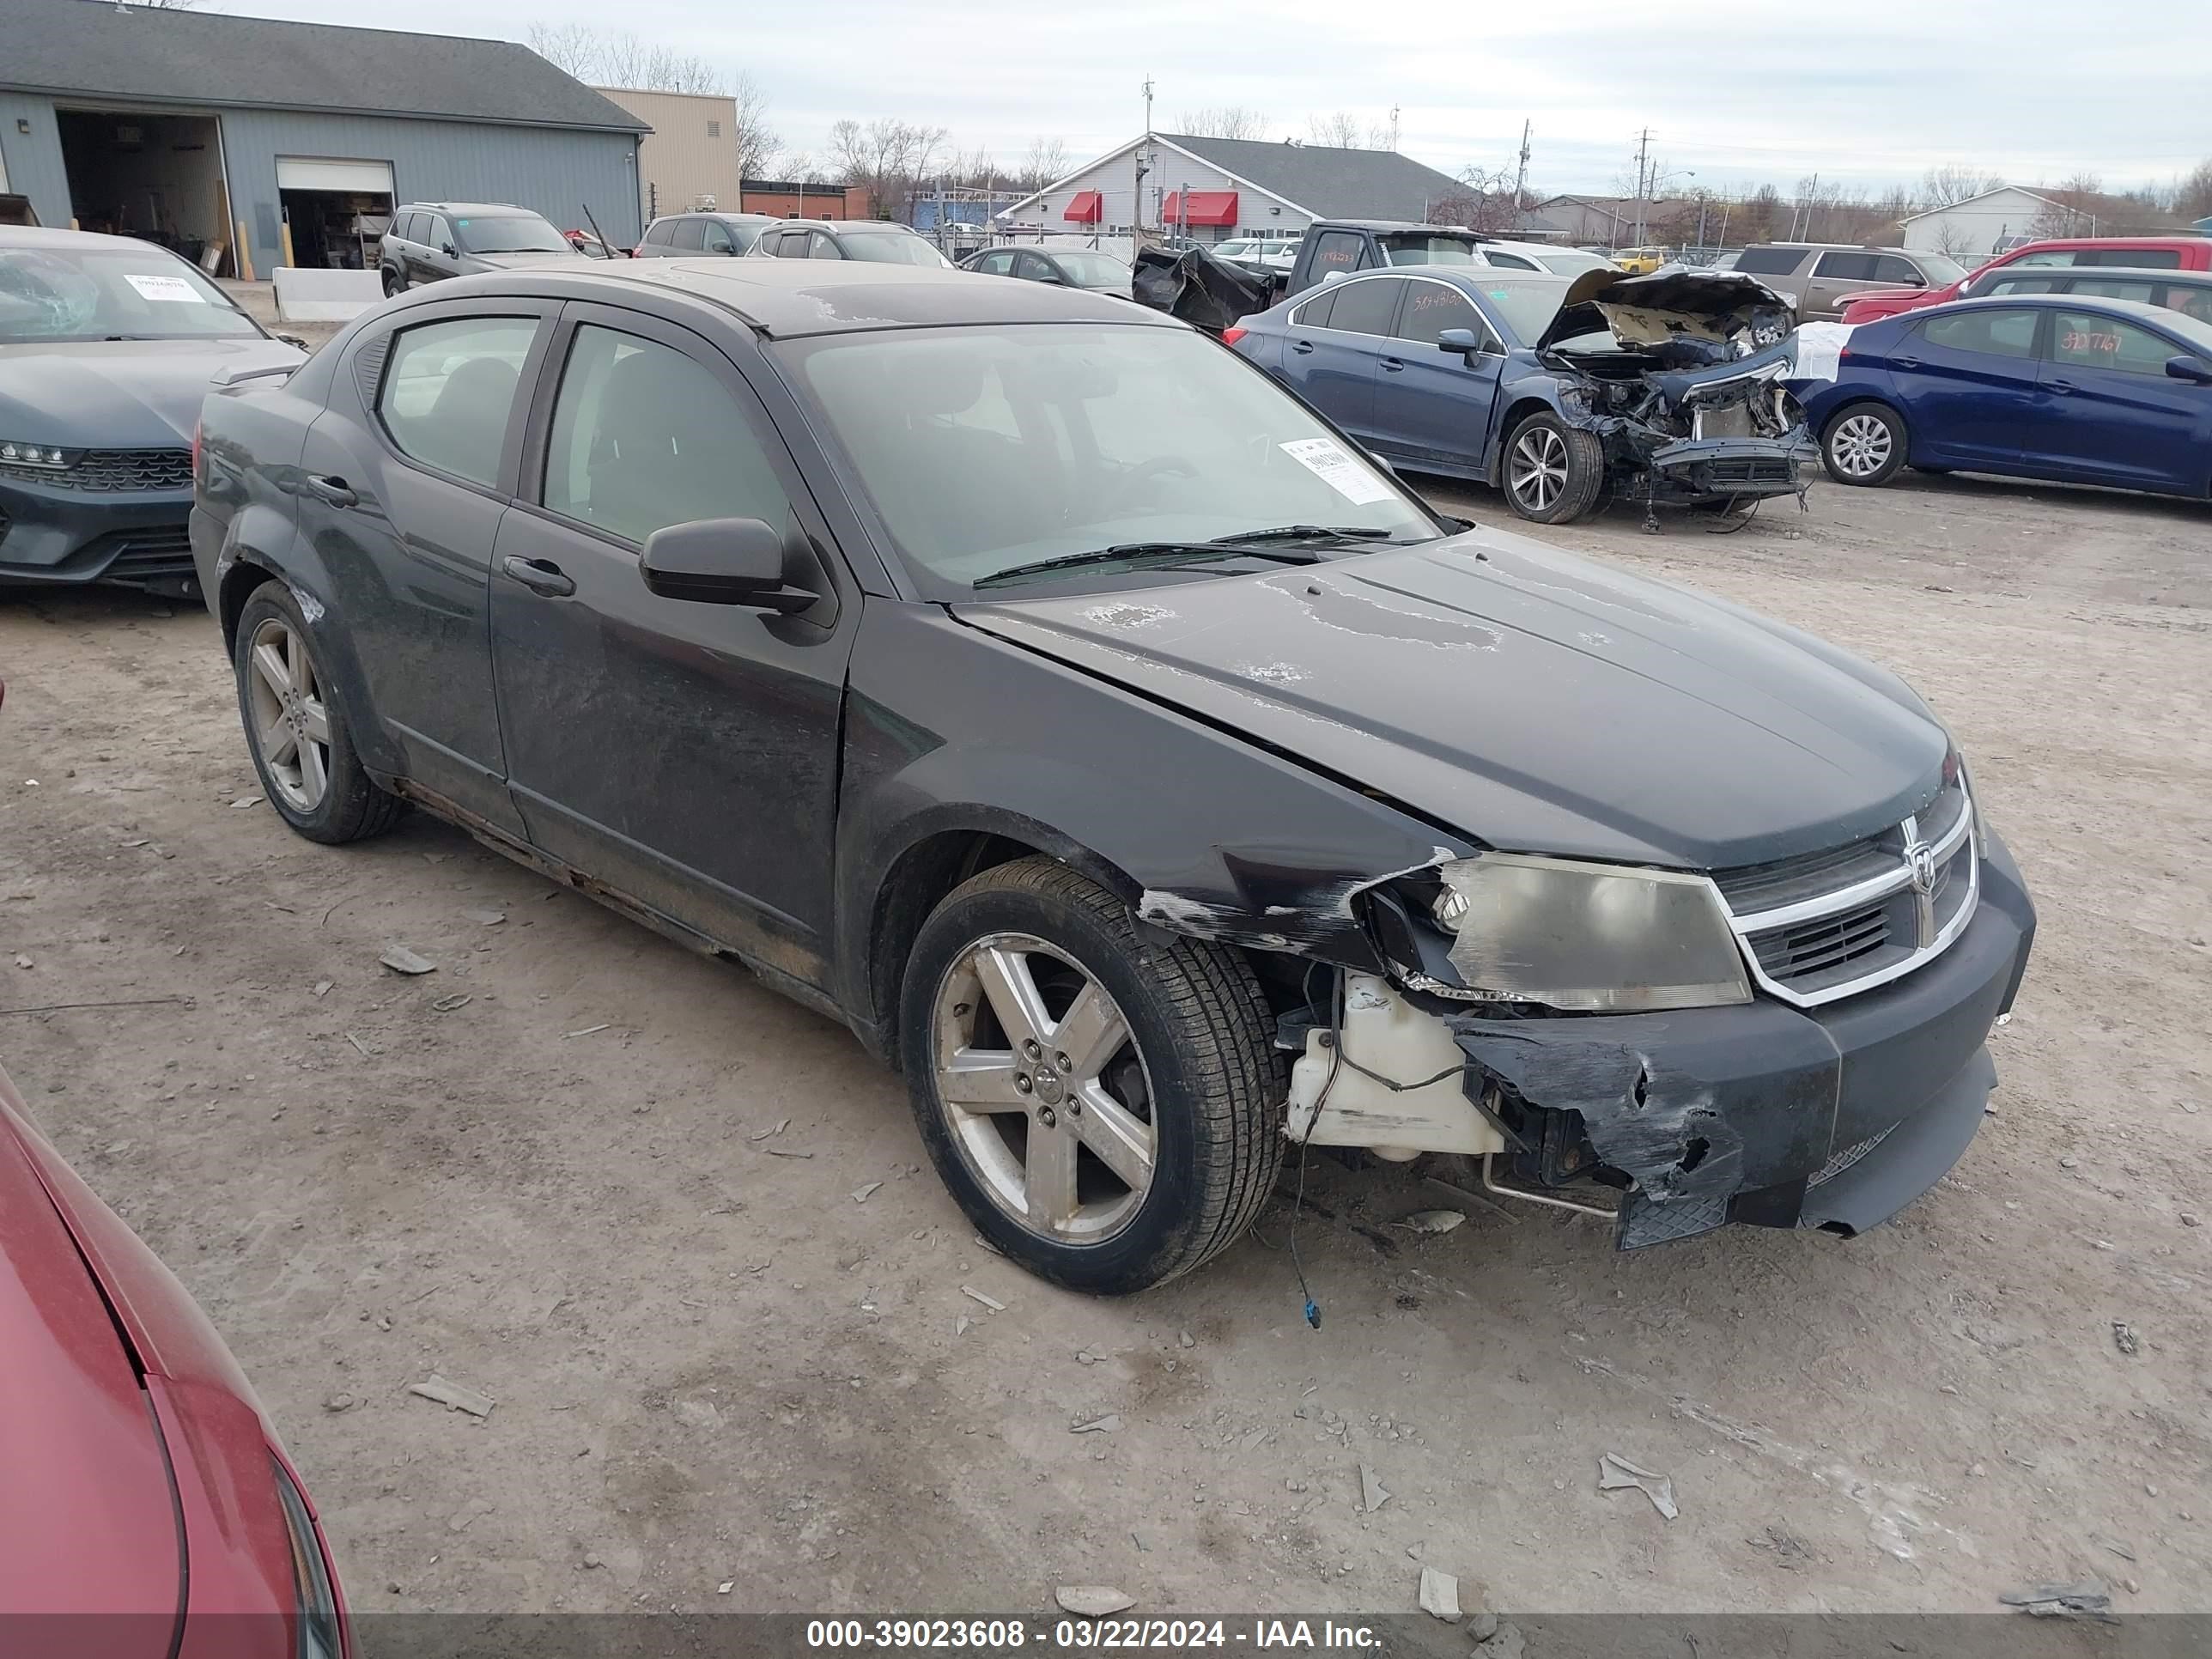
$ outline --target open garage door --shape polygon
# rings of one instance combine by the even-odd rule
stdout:
[[[280,200],[291,238],[293,263],[302,267],[373,270],[377,266],[380,238],[389,225],[395,204],[392,166],[386,161],[279,156],[276,161]]]
[[[222,265],[228,244],[219,127],[214,116],[73,109],[58,109],[56,121],[66,170],[72,216],[80,228],[127,235],[156,242],[212,271]]]

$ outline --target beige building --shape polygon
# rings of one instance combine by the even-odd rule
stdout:
[[[640,141],[638,156],[639,201],[643,219],[712,204],[731,212],[738,210],[741,192],[735,102],[730,96],[600,88],[601,94],[649,125],[651,131]]]

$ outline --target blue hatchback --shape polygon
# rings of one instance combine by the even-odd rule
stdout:
[[[2212,325],[2160,307],[2075,294],[2010,295],[1933,307],[1853,328],[1845,342],[1835,382],[1801,396],[1829,476],[1848,485],[1882,485],[1906,465],[1924,471],[1969,471],[2197,496],[2212,495]]]

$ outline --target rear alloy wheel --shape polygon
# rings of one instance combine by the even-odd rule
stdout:
[[[1509,434],[1504,465],[1504,483],[1509,502],[1518,515],[1530,521],[1550,524],[1571,523],[1587,515],[1596,504],[1604,477],[1602,447],[1595,435],[1568,425],[1555,414],[1541,411],[1527,418]]]
[[[1907,438],[1901,417],[1884,404],[1866,401],[1845,407],[1831,421],[1823,436],[1821,453],[1825,471],[1837,482],[1856,486],[1877,486],[1887,483],[1906,464]]]
[[[1198,941],[1142,935],[1125,904],[1066,866],[1037,856],[986,871],[951,894],[924,924],[908,965],[902,1000],[902,1051],[919,1127],[943,1180],[981,1234],[1011,1259],[1045,1279],[1091,1292],[1139,1291],[1196,1267],[1239,1237],[1265,1200],[1280,1162],[1284,1085],[1271,1046],[1267,1003],[1248,965],[1232,951]]]
[[[311,840],[335,843],[364,838],[388,830],[405,809],[404,802],[379,787],[368,776],[354,750],[340,696],[319,665],[298,603],[283,582],[271,580],[253,590],[239,618],[234,658],[240,713],[252,757],[270,804],[291,828]]]

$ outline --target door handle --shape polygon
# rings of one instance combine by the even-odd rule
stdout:
[[[308,475],[304,481],[307,489],[320,500],[336,507],[349,507],[357,504],[359,497],[342,477],[320,475]]]
[[[1310,342],[1300,340],[1292,342],[1290,349],[1294,352],[1302,355],[1311,353],[1315,348]]]
[[[1386,357],[1381,360],[1381,368],[1384,372],[1394,373],[1401,372],[1405,366],[1403,361],[1395,358]]]
[[[2070,394],[2078,390],[2075,383],[2064,379],[2054,379],[2047,383],[2053,392],[2062,394]]]
[[[1893,360],[1893,367],[1907,369],[1916,369],[1921,366],[1921,360],[1912,356],[1899,356]]]
[[[509,555],[503,559],[502,568],[506,574],[538,593],[550,597],[572,596],[575,590],[575,582],[550,562]]]

